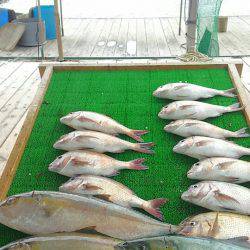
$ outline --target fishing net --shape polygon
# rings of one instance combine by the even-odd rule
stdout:
[[[211,57],[219,56],[218,32],[218,17],[220,9],[222,2],[222,0],[199,0],[199,3],[197,15],[197,50],[202,53]]]

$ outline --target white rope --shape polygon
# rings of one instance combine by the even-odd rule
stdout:
[[[194,52],[189,52],[185,54],[178,57],[178,59],[184,62],[206,62],[211,60],[213,59],[197,51],[192,51]]]

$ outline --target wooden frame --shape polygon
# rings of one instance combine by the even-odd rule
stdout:
[[[50,80],[54,71],[81,70],[81,71],[88,70],[155,70],[159,69],[163,70],[178,69],[192,69],[223,68],[227,69],[233,84],[237,90],[238,97],[241,104],[245,107],[244,112],[248,125],[250,126],[250,95],[245,88],[241,81],[240,77],[243,67],[242,63],[227,63],[223,62],[214,64],[212,63],[203,64],[199,63],[186,64],[175,62],[177,63],[145,65],[146,64],[130,65],[98,65],[68,64],[49,63],[40,65],[39,69],[42,79],[40,86],[37,91],[36,95],[29,109],[29,111],[13,149],[7,162],[6,166],[0,179],[0,188],[1,186],[0,200],[5,198],[13,179],[30,135],[47,89],[50,83]]]

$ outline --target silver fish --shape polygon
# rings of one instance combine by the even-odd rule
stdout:
[[[174,152],[182,154],[187,155],[194,158],[201,159],[213,157],[222,157],[235,158],[239,158],[244,155],[250,155],[250,149],[248,148],[243,147],[232,142],[214,138],[198,136],[192,136],[194,137],[189,137],[179,142],[173,149]]]
[[[238,213],[243,214],[250,215],[250,189],[239,185],[230,183],[214,181],[203,181],[189,187],[187,191],[182,194],[181,198],[184,200],[206,208],[215,211],[225,211]]]
[[[234,88],[226,90],[218,90],[210,88],[208,88],[193,84],[189,83],[182,82],[178,83],[169,83],[159,87],[153,92],[153,96],[160,98],[166,99],[179,100],[197,100],[201,98],[209,98],[218,95],[228,97],[235,97],[235,93],[234,95],[235,90]]]
[[[120,183],[108,178],[98,176],[88,175],[82,175],[70,179],[70,180],[59,187],[59,191],[69,193],[87,196],[94,196],[97,198],[103,199],[107,201],[112,202],[117,204],[128,208],[135,207],[141,208],[152,215],[162,220],[163,216],[159,208],[162,205],[166,203],[166,199],[162,198],[146,201],[138,197],[132,190]]]
[[[217,117],[225,113],[238,111],[243,109],[243,107],[240,107],[239,103],[234,104],[227,107],[216,105],[194,101],[175,101],[163,107],[161,111],[159,112],[158,116],[163,119],[177,120],[182,119],[190,119],[203,120],[210,117]]]
[[[101,153],[84,150],[79,150],[77,151],[70,151],[64,154],[57,157],[49,166],[49,170],[55,172],[59,173],[59,174],[71,177],[82,174],[87,174],[107,176],[113,176],[118,175],[120,170],[124,169],[137,170],[144,170],[148,169],[146,165],[142,165],[145,159],[141,158],[126,162],[117,160],[111,157]]]
[[[200,249],[207,250],[243,250],[249,249],[247,244],[246,246],[242,246],[239,244],[245,244],[246,239],[239,238],[227,240],[217,240],[210,238],[204,238],[186,237],[175,235],[171,235],[169,236],[158,237],[141,239],[132,241],[128,241],[118,244],[115,249],[120,250],[168,250],[202,250]]]
[[[152,142],[148,143],[132,143],[110,135],[99,132],[91,131],[74,131],[70,133],[62,136],[53,146],[54,148],[69,151],[77,150],[82,149],[88,149],[92,151],[103,153],[103,152],[120,153],[124,152],[126,150],[133,150],[139,152],[151,154],[155,153],[149,148],[155,145]]]
[[[0,203],[0,223],[17,230],[28,234],[35,235],[48,234],[62,232],[72,232],[87,229],[92,229],[100,233],[119,239],[127,240],[136,239],[143,237],[150,237],[163,235],[177,231],[178,227],[149,218],[149,217],[135,211],[115,204],[92,198],[58,192],[44,191],[34,191],[32,192],[15,195],[8,198]]]
[[[178,232],[179,234],[191,237],[210,237],[218,239],[226,239],[240,237],[245,237],[250,238],[250,218],[249,216],[232,213],[224,212],[209,212],[207,213],[203,213],[189,217],[180,223],[180,229]]]
[[[229,137],[241,138],[242,137],[250,137],[250,134],[246,132],[247,128],[243,128],[237,131],[230,131],[216,126],[203,121],[186,119],[182,119],[184,120],[177,120],[170,123],[164,127],[165,132],[170,132],[184,137],[197,136],[204,136],[223,139]]]
[[[217,157],[209,158],[200,161],[194,164],[187,174],[187,177],[191,179],[206,180],[222,181],[226,182],[239,183],[250,182],[250,163],[245,161],[240,160],[231,158]]]
[[[62,233],[60,234],[54,234],[42,236],[35,236],[23,239],[18,240],[0,248],[0,250],[59,250],[67,250],[71,249],[78,250],[101,250],[99,249],[108,250],[114,250],[114,247],[123,241],[99,235],[90,234],[70,233]]]
[[[72,112],[65,116],[60,119],[61,123],[65,124],[77,130],[88,130],[97,131],[113,135],[122,134],[124,134],[136,140],[141,142],[143,141],[141,137],[140,136],[145,134],[149,132],[150,131],[144,130],[133,130],[126,127],[120,124],[111,118],[105,115],[94,112],[86,111],[79,111],[75,112]]]

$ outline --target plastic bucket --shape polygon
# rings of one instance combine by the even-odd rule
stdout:
[[[46,42],[46,35],[44,22],[39,22],[38,19],[34,18],[26,18],[24,19],[19,19],[14,21],[14,23],[21,23],[25,24],[25,31],[22,36],[18,43],[18,45],[23,46],[31,46],[29,47],[40,45]]]
[[[54,13],[54,5],[42,5],[41,8],[41,17],[44,22],[45,22],[46,34],[46,39],[48,40],[52,40],[56,38],[56,27]],[[33,10],[33,16],[36,18],[38,18],[38,7],[35,7]]]
[[[9,20],[8,9],[0,8],[0,27],[1,27],[7,23],[9,22]]]

